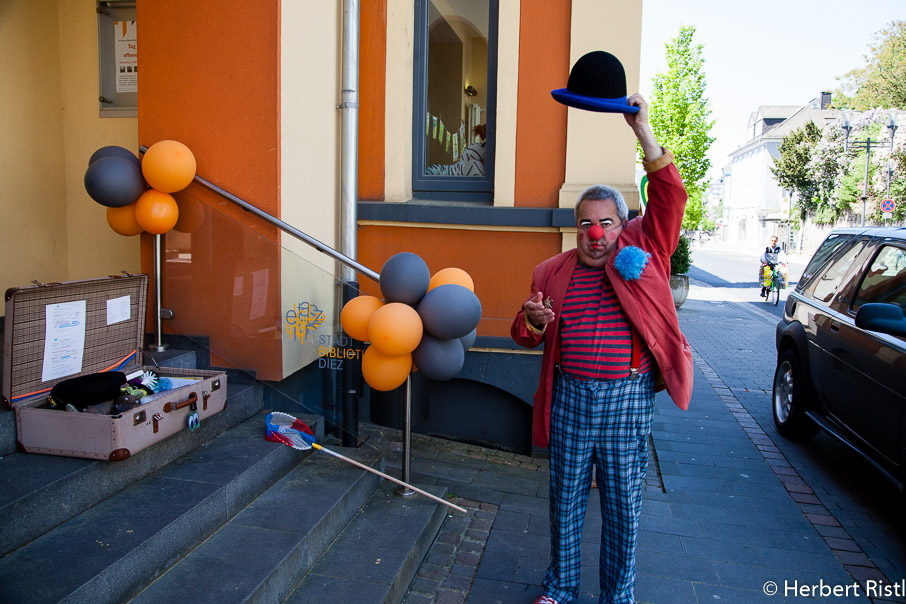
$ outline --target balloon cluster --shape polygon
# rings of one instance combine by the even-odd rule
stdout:
[[[380,287],[384,300],[364,294],[351,300],[342,309],[340,320],[343,328],[351,338],[372,343],[362,356],[362,371],[366,382],[375,390],[390,391],[403,384],[414,367],[431,380],[444,381],[455,377],[463,367],[466,352],[475,341],[481,308],[471,277],[460,268],[446,268],[431,276],[427,265],[418,255],[406,252],[394,255],[385,262],[380,274]]]
[[[86,191],[93,200],[106,207],[108,224],[117,233],[126,236],[138,235],[144,231],[153,234],[164,234],[175,226],[179,218],[179,207],[171,194],[181,190],[193,181],[196,170],[196,161],[194,155],[184,144],[171,140],[162,140],[149,147],[141,161],[130,150],[116,146],[101,147],[91,156],[84,180]]]

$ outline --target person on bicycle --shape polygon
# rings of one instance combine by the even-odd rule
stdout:
[[[777,235],[772,235],[760,259],[762,275],[765,266],[769,266],[772,271],[779,265],[779,270],[785,281],[787,272],[787,261],[785,252],[779,244]],[[764,285],[764,279],[762,278],[762,287],[760,297],[767,297],[769,294],[769,288]]]

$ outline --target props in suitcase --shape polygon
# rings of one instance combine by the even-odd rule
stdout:
[[[147,297],[148,275],[129,275],[11,289],[6,294],[3,401],[15,409],[19,449],[28,452],[121,461],[149,446],[183,430],[195,431],[205,419],[226,408],[226,373],[218,371],[144,366],[142,349]]]

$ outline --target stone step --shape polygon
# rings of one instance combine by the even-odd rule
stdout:
[[[323,453],[316,452],[282,479],[136,597],[133,602],[145,603],[170,602],[277,602],[282,600],[366,501],[380,481],[379,477]],[[369,448],[355,450],[335,449],[361,463],[380,470],[383,460],[381,453]]]
[[[299,584],[284,601],[289,604],[347,604],[352,602],[389,603],[401,602],[419,566],[437,535],[449,509],[445,506],[419,495],[404,498],[395,494],[396,485],[384,480],[364,506],[317,561]],[[445,487],[414,485],[439,497],[446,495]]]
[[[264,437],[264,413],[258,413],[202,446],[192,448],[159,470],[124,488],[118,485],[112,489],[113,494],[0,559],[0,602],[117,602],[132,596],[207,538],[279,480],[308,454],[267,441]],[[93,475],[101,488],[109,471],[122,463],[97,462],[105,465]],[[68,507],[68,494],[62,491],[45,508]],[[318,434],[324,432],[321,418],[305,417]],[[20,507],[19,514],[28,513]]]
[[[226,409],[205,420],[195,432],[185,430],[144,450],[124,461],[114,462],[15,452],[0,458],[0,540],[0,555],[5,555],[45,533],[55,526],[72,518],[92,506],[260,412],[262,403],[261,386],[240,385],[228,383],[228,403]]]

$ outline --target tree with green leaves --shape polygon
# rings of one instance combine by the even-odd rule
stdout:
[[[706,93],[706,80],[704,70],[703,45],[694,43],[695,26],[682,26],[676,38],[665,45],[667,70],[656,75],[653,80],[653,89],[649,103],[649,111],[652,130],[660,143],[675,153],[675,162],[691,200],[698,199],[698,218],[693,229],[701,222],[701,198],[708,186],[707,173],[711,166],[707,153],[715,139],[709,135],[715,121],[709,119],[711,111]],[[695,203],[687,205],[687,212],[696,208]]]
[[[906,20],[896,20],[874,35],[874,43],[869,46],[870,53],[865,56],[866,66],[854,69],[838,79],[843,83],[833,96],[834,107],[853,109],[863,111],[878,107],[891,108],[906,108]]]
[[[819,186],[814,176],[814,171],[811,163],[816,147],[822,136],[821,132],[813,122],[809,121],[802,128],[795,130],[783,138],[779,148],[779,157],[774,159],[774,165],[770,170],[781,187],[795,191],[798,199],[798,206],[804,219],[806,214],[814,212],[819,203],[818,192]]]
[[[682,228],[687,231],[699,229],[702,225],[704,220],[704,208],[702,200],[702,193],[695,191],[689,194],[682,222]]]

